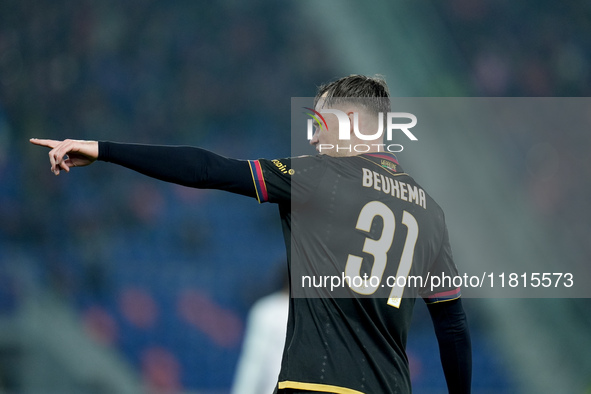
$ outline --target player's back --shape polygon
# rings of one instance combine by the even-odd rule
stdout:
[[[291,162],[295,172],[292,182],[293,198],[290,206],[292,297],[292,306],[283,368],[287,373],[282,376],[306,382],[346,387],[364,393],[410,393],[408,363],[404,350],[415,298],[430,295],[422,292],[417,279],[412,286],[403,286],[403,281],[412,276],[425,278],[427,271],[441,265],[444,270],[453,270],[440,261],[441,246],[447,242],[443,211],[410,176],[402,172],[394,155],[377,154],[340,158],[321,156]],[[307,194],[299,195],[300,175]],[[451,256],[443,262],[453,264]]]

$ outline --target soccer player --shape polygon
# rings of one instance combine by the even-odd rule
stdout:
[[[115,163],[155,178],[191,187],[219,189],[255,198],[259,201],[278,204],[284,235],[291,278],[291,296],[286,340],[277,389],[278,393],[397,394],[411,393],[410,373],[405,348],[415,300],[420,297],[426,302],[435,327],[443,369],[450,394],[469,393],[471,384],[471,347],[468,327],[460,296],[460,289],[449,284],[433,289],[419,279],[457,275],[442,210],[415,180],[404,172],[394,155],[385,150],[378,137],[373,141],[367,139],[379,126],[379,115],[390,111],[389,93],[385,81],[379,78],[351,75],[321,86],[316,94],[315,111],[327,114],[309,142],[317,148],[319,155],[273,160],[239,160],[227,158],[196,147],[179,147],[68,140],[62,141],[31,139],[32,143],[52,148],[49,153],[51,168],[56,175],[73,167],[88,165],[97,160]],[[331,285],[335,279],[343,279],[348,285],[333,293]],[[350,139],[341,139],[339,132],[344,123],[349,130]],[[322,287],[313,281],[324,280]],[[343,115],[339,119],[334,110]]]

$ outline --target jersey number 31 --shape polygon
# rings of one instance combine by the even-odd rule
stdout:
[[[376,240],[369,238],[365,239],[363,251],[373,256],[374,260],[369,280],[360,281],[350,280],[350,286],[353,291],[365,295],[372,295],[381,285],[382,279],[387,263],[389,251],[392,245],[396,228],[395,216],[391,209],[380,201],[373,201],[366,204],[360,212],[356,225],[356,229],[369,233],[373,222],[377,215],[383,219],[383,228],[380,238]],[[405,283],[413,262],[414,251],[419,231],[417,222],[413,215],[403,210],[402,222],[407,228],[407,234],[397,271],[387,303],[394,307],[399,308],[404,290],[404,286],[398,286],[397,283]],[[345,274],[352,279],[356,277],[361,278],[361,269],[363,258],[349,253],[345,269]]]

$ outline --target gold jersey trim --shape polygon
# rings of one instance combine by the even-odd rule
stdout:
[[[310,383],[290,381],[283,381],[278,383],[278,388],[281,389],[289,388],[292,389],[298,389],[330,393],[339,394],[366,394],[356,390],[338,386],[315,383]]]

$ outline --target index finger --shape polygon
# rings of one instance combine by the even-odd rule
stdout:
[[[30,142],[36,145],[43,146],[54,149],[61,141],[48,139],[42,139],[32,138],[31,137]]]

